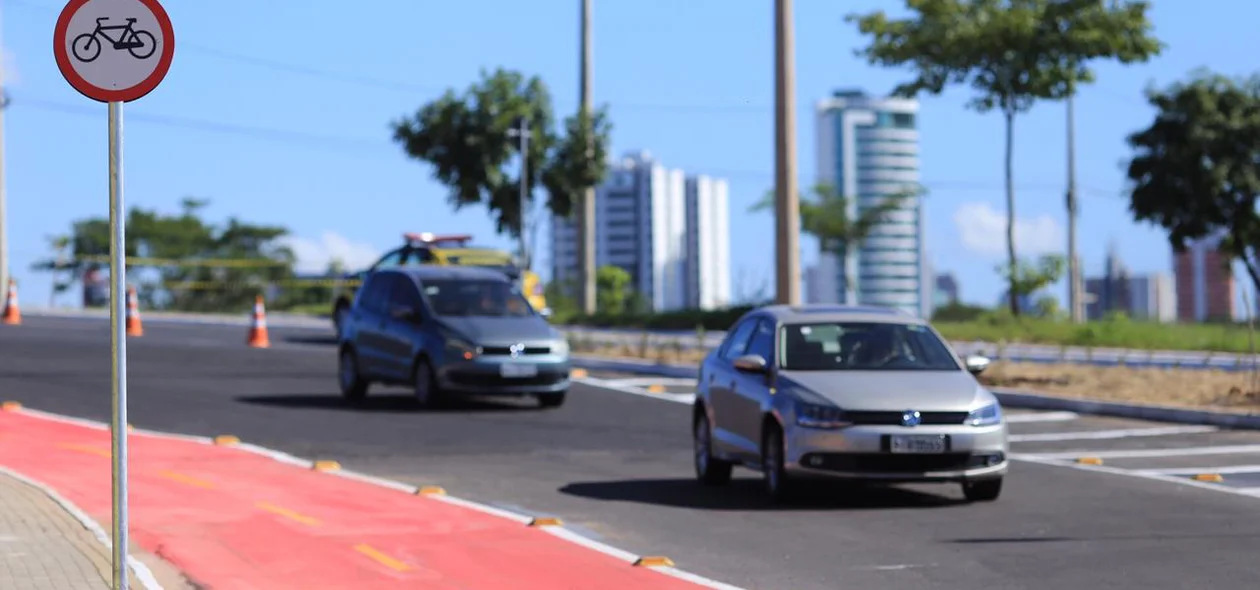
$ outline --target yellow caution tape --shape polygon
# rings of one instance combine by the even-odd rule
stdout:
[[[143,257],[126,257],[126,264],[140,266],[182,266],[236,268],[281,267],[287,266],[291,263],[267,259],[170,259]],[[80,262],[94,262],[107,264],[111,261],[108,256],[82,256],[75,259]]]
[[[287,279],[272,281],[263,280],[244,282],[205,281],[171,281],[163,283],[162,288],[170,290],[219,290],[242,289],[254,289],[271,287],[290,288],[343,287],[358,287],[362,282],[357,280],[318,279]]]

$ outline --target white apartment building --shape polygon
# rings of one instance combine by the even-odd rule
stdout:
[[[701,176],[687,178],[682,170],[666,168],[645,151],[631,153],[611,164],[606,182],[596,189],[596,266],[612,265],[626,270],[632,278],[632,288],[647,298],[655,312],[699,307],[708,309],[727,306],[730,301],[730,280],[728,186],[725,180]],[[574,220],[552,217],[553,279],[562,283],[579,281],[577,232]]]
[[[871,97],[860,91],[840,91],[830,98],[819,102],[816,109],[818,180],[835,186],[839,194],[850,198],[850,215],[855,216],[864,208],[876,205],[887,197],[919,186],[919,139],[916,120],[919,105],[915,100]],[[933,276],[925,258],[924,221],[921,197],[915,196],[905,200],[901,208],[891,213],[856,250],[847,256],[847,273],[837,268],[837,300],[841,302],[896,307],[925,318],[931,316]],[[822,253],[823,258],[836,258],[828,253]],[[852,278],[852,284],[846,284],[846,276]]]

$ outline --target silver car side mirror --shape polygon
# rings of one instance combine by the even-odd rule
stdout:
[[[754,354],[747,354],[739,357],[733,360],[733,366],[738,370],[742,372],[755,373],[766,373],[768,366],[767,360],[762,356]]]
[[[973,375],[979,375],[987,369],[991,363],[990,359],[984,356],[978,355],[968,355],[965,359],[966,370]]]

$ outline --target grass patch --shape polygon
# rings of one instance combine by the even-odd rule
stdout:
[[[1251,352],[1249,332],[1245,324],[1166,324],[1132,321],[1120,316],[1101,321],[1073,324],[1069,322],[1024,317],[1018,318],[993,314],[964,322],[934,322],[934,326],[948,339],[966,341],[1006,342],[1087,347],[1108,347],[1143,350],[1195,350],[1243,353]]]

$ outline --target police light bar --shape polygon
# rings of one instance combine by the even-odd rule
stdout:
[[[427,232],[421,233],[403,233],[404,240],[411,243],[419,243],[429,245],[448,243],[454,243],[462,245],[472,240],[473,236],[466,234],[454,234],[450,235],[436,234]]]

